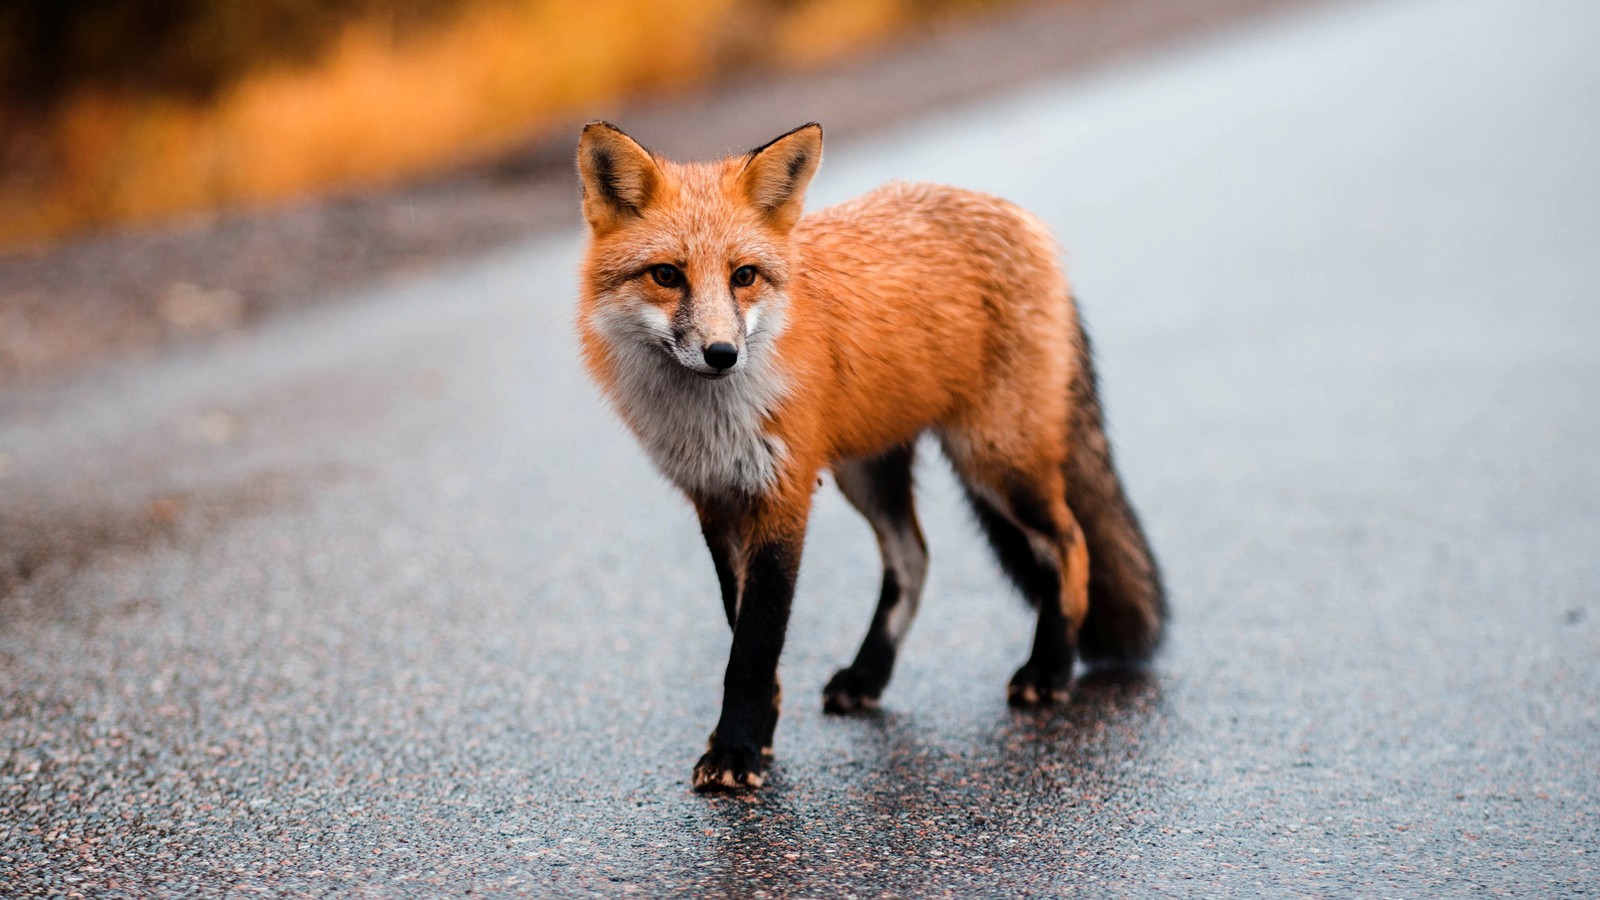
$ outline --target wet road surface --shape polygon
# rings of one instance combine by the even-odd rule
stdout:
[[[1065,711],[1017,714],[1004,705],[1004,681],[1025,654],[1031,619],[999,579],[940,462],[930,454],[918,471],[933,562],[923,610],[878,716],[823,717],[819,688],[854,649],[876,596],[871,534],[830,487],[818,496],[783,673],[788,698],[770,787],[750,799],[691,795],[688,772],[715,717],[728,636],[691,510],[658,478],[579,373],[570,330],[575,234],[405,281],[213,347],[0,397],[0,893],[488,893],[1285,895],[1578,895],[1600,883],[1600,478],[1600,343],[1599,9],[1584,0],[1410,0],[1298,14],[1148,60],[830,147],[812,199],[830,203],[891,177],[936,179],[1003,193],[1040,212],[1060,233],[1099,355],[1108,412],[1126,478],[1166,568],[1176,614],[1168,649],[1149,675],[1085,681]]]

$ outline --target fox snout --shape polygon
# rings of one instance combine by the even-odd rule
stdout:
[[[726,342],[716,342],[705,347],[703,351],[703,357],[706,364],[719,372],[732,368],[738,362],[739,352],[738,347]]]
[[[722,377],[735,371],[746,354],[739,318],[737,314],[718,318],[727,318],[726,322],[697,322],[695,317],[689,317],[674,328],[674,357],[680,364],[705,377]]]
[[[704,377],[712,378],[725,376],[735,370],[745,355],[745,315],[733,295],[718,290],[702,288],[698,290],[686,289],[676,306],[667,310],[672,335],[673,355],[677,362]]]

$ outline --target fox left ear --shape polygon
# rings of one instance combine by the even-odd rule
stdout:
[[[738,176],[749,201],[764,212],[781,228],[790,229],[800,218],[805,190],[821,161],[823,134],[820,124],[807,123],[748,153]]]
[[[638,216],[654,200],[662,181],[661,171],[648,151],[619,129],[605,122],[593,121],[584,126],[579,145],[578,166],[583,186],[583,211],[592,228],[599,233],[614,227],[629,217]]]

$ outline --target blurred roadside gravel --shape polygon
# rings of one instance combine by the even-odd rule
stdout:
[[[96,234],[53,245],[0,251],[0,389],[49,380],[109,358],[154,355],[175,344],[213,338],[283,312],[313,306],[341,293],[337,289],[491,250],[542,230],[576,226],[578,219],[571,155],[579,121],[555,125],[510,153],[416,182],[322,197],[290,205],[231,211]],[[858,135],[946,104],[972,100],[1043,75],[1072,70],[1244,15],[1327,0],[1052,0],[973,20],[943,23],[837,66],[808,74],[737,77],[696,93],[595,109],[594,116],[616,119],[653,149],[677,157],[710,157],[745,147],[810,119],[824,123],[831,141]]]

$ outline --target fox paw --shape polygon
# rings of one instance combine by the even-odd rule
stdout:
[[[736,792],[758,789],[764,785],[764,758],[771,753],[742,748],[720,748],[712,747],[696,764],[693,774],[693,787],[696,792]]]
[[[878,709],[879,697],[884,686],[881,679],[875,678],[852,666],[837,671],[824,688],[824,712],[832,714],[842,714]]]
[[[1064,703],[1071,697],[1071,663],[1058,668],[1047,668],[1030,660],[1014,674],[1008,686],[1007,693],[1008,704],[1017,707],[1036,707]]]

